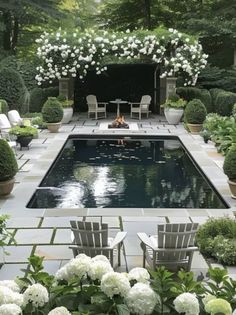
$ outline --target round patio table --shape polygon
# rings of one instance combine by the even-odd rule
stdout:
[[[117,105],[117,116],[121,115],[120,114],[120,104],[124,104],[129,102],[124,100],[118,99],[114,100],[109,102]]]

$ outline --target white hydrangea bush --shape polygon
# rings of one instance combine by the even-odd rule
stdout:
[[[226,292],[228,301],[218,297],[213,292],[209,293],[209,282],[203,282],[196,289],[197,293],[182,292],[179,287],[184,288],[184,275],[182,270],[175,287],[175,281],[172,274],[162,267],[155,272],[151,272],[152,280],[146,269],[142,268],[134,268],[128,273],[118,273],[113,270],[107,257],[101,255],[91,258],[83,254],[81,254],[72,259],[59,270],[54,277],[42,271],[39,265],[39,261],[34,257],[39,271],[39,275],[30,273],[29,277],[19,279],[15,282],[6,280],[0,282],[0,315],[71,315],[82,311],[82,314],[108,314],[112,315],[124,312],[124,314],[141,315],[155,315],[160,314],[160,309],[165,308],[165,314],[174,314],[197,315],[201,313],[204,306],[206,312],[214,314],[218,313],[231,314],[235,308],[235,300],[232,288],[236,288],[236,285],[227,277],[227,288],[230,287],[230,290]],[[194,285],[199,283],[192,279]],[[224,273],[222,280],[226,279]],[[166,291],[162,290],[163,284]]]
[[[166,36],[158,36],[155,34],[146,34],[123,32],[110,34],[106,31],[100,31],[96,33],[94,30],[87,30],[83,33],[76,31],[74,33],[68,32],[64,32],[60,29],[55,33],[44,32],[36,41],[38,45],[37,51],[37,55],[42,62],[41,66],[37,67],[38,74],[35,76],[39,86],[45,81],[53,82],[51,81],[65,77],[74,77],[78,76],[83,81],[89,70],[94,69],[98,75],[107,70],[106,61],[111,57],[125,62],[137,59],[152,63],[160,64],[163,70],[161,76],[162,78],[168,76],[175,76],[180,73],[185,75],[185,85],[195,85],[199,73],[207,65],[207,57],[198,41],[194,41],[176,30],[170,29],[166,32]]]

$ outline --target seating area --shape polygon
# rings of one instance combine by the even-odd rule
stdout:
[[[130,118],[133,119],[137,119],[141,120],[143,114],[145,114],[148,119],[150,112],[149,108],[151,103],[151,99],[152,99],[150,95],[143,95],[141,98],[140,102],[136,103],[127,101],[123,101],[122,99],[118,99],[108,102],[99,102],[97,101],[97,97],[94,95],[88,95],[86,98],[88,109],[88,118],[90,118],[93,114],[95,119],[102,118],[106,118],[107,116],[107,109],[110,103],[116,104],[117,108],[117,118],[120,114],[120,104],[126,104],[129,108],[130,106]]]

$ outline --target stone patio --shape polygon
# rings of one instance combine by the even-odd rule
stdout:
[[[72,258],[72,252],[68,247],[70,243],[70,228],[69,221],[74,219],[105,222],[109,224],[110,234],[114,235],[118,230],[124,230],[128,232],[124,248],[125,260],[123,256],[121,270],[126,270],[136,266],[142,266],[142,254],[136,232],[145,232],[155,235],[157,223],[194,222],[204,223],[208,218],[226,215],[233,217],[236,212],[236,201],[231,198],[226,177],[222,171],[223,157],[217,153],[213,143],[205,144],[200,136],[188,134],[182,125],[168,125],[164,117],[151,115],[150,119],[144,119],[140,121],[127,119],[127,122],[137,123],[138,130],[122,130],[122,134],[129,135],[133,133],[140,135],[177,135],[206,175],[231,208],[225,209],[150,209],[143,208],[131,209],[86,208],[82,209],[27,209],[26,205],[38,185],[63,145],[69,134],[101,134],[110,132],[100,127],[100,123],[110,123],[113,117],[96,121],[86,118],[86,113],[75,116],[70,124],[62,126],[59,133],[53,135],[46,130],[41,131],[38,139],[33,140],[29,150],[17,150],[17,156],[19,171],[16,177],[16,184],[12,193],[8,198],[0,199],[0,212],[12,216],[8,222],[8,228],[13,232],[18,245],[13,245],[11,239],[6,249],[11,254],[5,257],[5,263],[0,272],[0,279],[12,279],[17,275],[22,274],[21,269],[27,267],[27,258],[32,254],[40,255],[45,257],[44,265],[47,272],[53,273],[69,259]],[[195,253],[192,269],[197,275],[206,272],[208,265],[199,253]],[[236,278],[236,267],[229,267],[229,271],[232,277]],[[111,133],[117,133],[117,130],[111,130]]]

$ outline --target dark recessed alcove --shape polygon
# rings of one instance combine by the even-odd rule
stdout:
[[[131,102],[139,102],[142,95],[148,94],[151,95],[152,99],[150,110],[155,112],[159,109],[154,108],[154,74],[156,65],[138,64],[127,64],[123,65],[117,64],[109,65],[107,71],[100,75],[96,75],[96,71],[89,71],[84,81],[81,80],[77,77],[74,84],[75,92],[75,111],[87,111],[86,99],[86,95],[93,94],[97,96],[98,101],[108,102],[117,98]],[[112,112],[116,111],[116,104],[109,104],[106,111]],[[121,112],[129,112],[130,107],[126,104],[121,104]],[[157,88],[159,85],[159,72],[157,72]],[[159,88],[158,87],[157,101],[159,104]]]

